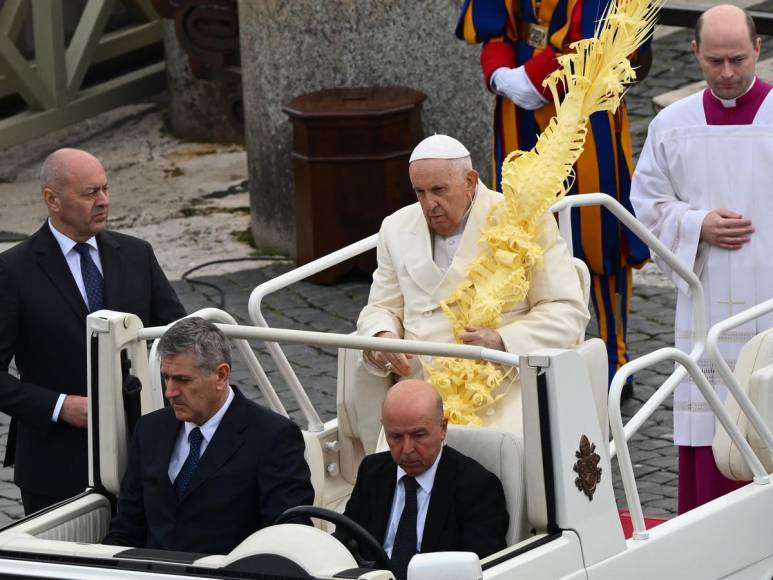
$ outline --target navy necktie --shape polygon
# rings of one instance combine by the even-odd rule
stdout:
[[[417,517],[418,513],[417,496],[418,482],[412,477],[406,475],[401,478],[405,492],[405,502],[396,533],[391,560],[393,570],[398,580],[405,580],[410,559],[417,553]]]
[[[75,250],[80,254],[80,261],[81,273],[86,293],[88,305],[88,311],[93,312],[104,308],[104,280],[90,254],[90,246],[85,243],[76,243]]]
[[[197,426],[189,433],[188,438],[190,446],[189,453],[180,471],[174,481],[173,486],[177,494],[178,499],[182,497],[189,484],[195,470],[199,462],[200,456],[201,444],[203,440],[203,435]]]

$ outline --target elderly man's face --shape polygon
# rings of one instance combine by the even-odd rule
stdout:
[[[434,406],[422,408],[418,406],[396,410],[385,407],[382,419],[385,436],[394,462],[400,466],[410,476],[415,477],[426,471],[432,466],[440,452],[447,430],[447,418],[439,418]]]
[[[701,67],[707,83],[716,96],[723,99],[734,99],[740,96],[748,89],[755,75],[755,68],[760,52],[761,42],[759,38],[752,40],[743,14],[739,11],[726,14],[719,13],[707,14],[700,34],[700,44],[693,43],[693,51]]]
[[[161,373],[165,388],[165,395],[173,409],[176,417],[179,421],[188,421],[201,425],[211,418],[220,408],[227,397],[228,378],[230,374],[230,366],[226,363],[222,363],[213,371],[196,366],[196,355],[191,352],[185,352],[174,355],[163,358],[161,364]]]
[[[444,236],[452,234],[458,230],[462,223],[464,216],[472,201],[477,184],[478,174],[473,170],[461,171],[451,160],[439,159],[421,159],[411,163],[409,167],[410,179],[428,225],[437,234]]]

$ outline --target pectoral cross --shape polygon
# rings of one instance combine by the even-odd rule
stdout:
[[[720,304],[727,304],[729,313],[727,317],[733,316],[733,305],[736,304],[740,305],[746,303],[743,301],[733,301],[732,290],[733,285],[732,278],[732,259],[730,255],[730,252],[726,252],[727,256],[728,286],[728,300],[718,300],[717,303]]]
[[[720,304],[727,304],[729,312],[728,317],[733,316],[734,312],[733,311],[733,304],[740,305],[746,303],[743,301],[734,301],[732,295],[732,291],[730,288],[729,293],[728,300],[718,300],[717,303]]]

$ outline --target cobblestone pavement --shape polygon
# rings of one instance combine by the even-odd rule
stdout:
[[[368,280],[350,280],[331,287],[300,283],[265,300],[264,313],[270,326],[347,333],[353,330],[357,314],[366,301],[369,284]],[[646,514],[674,514],[676,507],[676,452],[672,442],[672,409],[669,401],[655,413],[639,434],[632,438],[630,445],[641,500]],[[634,150],[640,152],[648,124],[655,112],[651,97],[700,79],[700,71],[689,50],[691,31],[681,30],[656,40],[653,66],[648,78],[629,92],[628,99]],[[673,322],[676,293],[672,287],[639,284],[634,288],[629,329],[629,344],[632,357],[673,344]],[[284,349],[323,419],[327,420],[335,416],[336,359],[334,350],[292,345]],[[289,263],[278,263],[267,267],[208,277],[203,269],[201,279],[216,285],[225,292],[225,309],[242,322],[248,322],[247,303],[251,290],[257,285],[289,269]],[[624,420],[628,419],[662,382],[670,370],[670,364],[640,372],[636,377],[634,398],[623,403]],[[19,491],[13,484],[12,468],[1,468],[0,473],[0,525],[22,516]],[[188,311],[219,305],[219,294],[212,288],[180,281],[173,283]],[[303,425],[302,418],[268,355],[260,344],[254,344],[257,354],[289,412]],[[237,363],[232,380],[251,398],[259,400],[260,396],[248,378],[243,366]],[[4,454],[8,428],[8,418],[0,414],[0,454]],[[613,474],[619,507],[626,507],[615,460]],[[773,56],[773,42],[763,48],[763,57]],[[756,7],[769,11],[773,5],[772,0]],[[596,336],[595,323],[591,323],[587,335]]]

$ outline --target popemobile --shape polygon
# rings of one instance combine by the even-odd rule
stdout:
[[[127,460],[127,444],[137,417],[164,405],[158,358],[150,344],[164,333],[165,327],[143,328],[137,316],[104,310],[88,316],[90,486],[79,495],[0,529],[0,577],[42,578],[332,578],[393,579],[389,559],[376,539],[341,515],[379,414],[380,400],[357,380],[356,363],[360,349],[373,349],[486,360],[517,368],[523,385],[523,432],[452,426],[448,432],[448,443],[479,462],[502,479],[510,520],[506,548],[482,560],[470,552],[419,553],[409,562],[409,580],[539,579],[770,579],[773,575],[773,488],[770,484],[773,410],[773,333],[767,331],[747,342],[732,373],[717,352],[720,334],[773,310],[773,300],[729,318],[706,331],[703,315],[703,296],[698,279],[625,209],[607,195],[592,194],[565,199],[556,205],[565,239],[572,241],[568,211],[572,205],[602,204],[637,234],[690,286],[693,297],[697,333],[704,337],[689,354],[673,348],[661,348],[623,366],[614,377],[607,399],[606,351],[600,339],[588,339],[572,350],[547,350],[518,356],[479,347],[370,338],[269,328],[260,312],[263,297],[375,246],[376,235],[262,284],[251,293],[249,308],[253,325],[238,325],[228,313],[210,308],[195,313],[219,324],[243,359],[269,408],[288,414],[247,341],[264,341],[305,420],[305,452],[315,492],[314,505],[290,509],[272,526],[254,533],[228,554],[207,555],[157,551],[102,544]],[[751,482],[747,486],[649,529],[641,508],[627,442],[686,374],[699,386],[722,426],[714,442],[719,469]],[[337,418],[323,423],[280,347],[281,342],[339,348]],[[620,410],[621,389],[631,374],[668,359],[677,369],[624,427]],[[696,362],[706,349],[731,390],[725,405],[717,398]],[[334,526],[345,529],[377,555],[375,561],[365,561],[330,534]],[[617,455],[627,503],[618,507],[613,491],[611,458]],[[300,513],[314,517],[315,527],[285,522]],[[588,273],[583,263],[574,262],[588,300]]]

